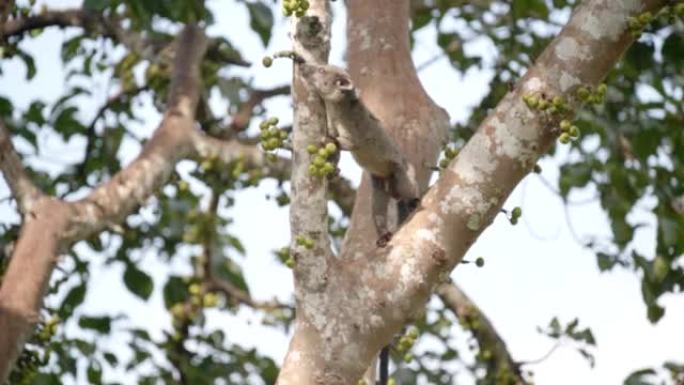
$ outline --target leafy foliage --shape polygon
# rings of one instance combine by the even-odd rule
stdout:
[[[245,295],[251,292],[240,265],[249,248],[231,232],[231,220],[225,212],[234,205],[235,193],[260,183],[264,170],[247,168],[242,161],[222,165],[217,159],[197,159],[186,172],[177,171],[142,212],[129,217],[122,226],[82,243],[68,256],[68,268],[51,281],[49,302],[41,314],[41,322],[12,375],[11,384],[61,384],[67,378],[94,384],[110,384],[112,373],[123,370],[134,375],[136,384],[213,384],[220,378],[233,384],[274,383],[279,369],[273,360],[231,341],[231,331],[210,328],[207,318],[211,312],[236,313],[241,305],[234,295],[206,283],[208,275]],[[569,161],[562,166],[557,190],[566,201],[579,189],[595,189],[612,227],[611,239],[589,239],[585,245],[595,250],[600,271],[619,267],[634,269],[642,279],[642,295],[653,323],[665,314],[657,299],[666,293],[682,291],[684,280],[681,256],[684,252],[684,120],[683,102],[684,28],[680,18],[657,17],[606,80],[608,90],[604,104],[582,110],[575,121],[584,135],[571,145]],[[30,175],[48,193],[67,198],[110,178],[120,169],[123,143],[144,143],[134,124],[144,117],[136,105],[149,97],[162,112],[168,91],[174,32],[181,23],[198,22],[212,27],[215,18],[203,0],[84,0],[83,8],[114,23],[125,34],[145,38],[145,50],[113,34],[91,27],[71,29],[61,46],[61,59],[67,72],[64,95],[53,103],[33,99],[26,108],[16,107],[7,91],[0,98],[0,115],[15,136],[27,144],[25,156],[41,151],[38,137],[47,134],[67,141],[77,139],[86,143],[84,160],[51,174],[27,161]],[[459,148],[532,63],[556,32],[575,4],[575,0],[517,0],[509,1],[413,0],[412,32],[434,28],[437,44],[455,71],[464,74],[473,69],[490,69],[493,74],[488,92],[467,121],[453,130],[453,140]],[[479,384],[507,383],[509,373],[491,373],[486,348],[474,338],[473,322],[459,322],[442,307],[431,307],[415,325],[420,335],[407,363],[395,350],[395,378],[401,383],[453,383],[457,371],[469,372]],[[122,267],[121,283],[140,301],[148,301],[160,291],[171,327],[152,337],[151,331],[126,326],[126,316],[105,313],[89,314],[86,306],[91,282],[90,270],[101,264]],[[218,95],[229,103],[227,112],[232,115],[249,102],[252,80],[231,70],[231,65],[245,62],[233,42],[242,36],[214,36],[202,69],[206,95]],[[231,7],[246,7],[249,25],[264,47],[271,42],[277,7],[270,1],[237,1]],[[571,341],[592,364],[593,333],[575,320],[563,326],[554,318],[542,332],[554,340]],[[22,61],[28,81],[43,71],[22,44],[35,36],[28,33],[2,40],[0,59]],[[220,112],[201,105],[200,126],[207,132],[220,137],[236,135],[255,140],[255,132],[230,132]],[[109,79],[115,91],[94,116],[80,106],[102,76]],[[163,263],[184,265],[183,273],[172,272],[160,279],[142,266],[149,249]],[[292,318],[292,310],[281,308],[261,311],[262,323],[287,330]],[[644,229],[656,233],[656,248],[645,256],[634,247],[635,235]],[[645,199],[655,202],[646,209],[657,222],[656,229],[645,229],[631,218]],[[658,371],[646,368],[627,377],[625,385],[653,384]],[[18,225],[0,220],[0,246],[9,245],[17,239]],[[340,243],[348,221],[343,216],[329,220],[336,245]],[[12,18],[36,17],[43,11],[30,5],[16,5],[12,11]],[[494,59],[466,48],[484,40],[495,48]],[[673,382],[682,381],[682,366],[668,362],[665,367]],[[125,353],[111,350],[102,342],[109,338],[125,341]],[[0,247],[0,280],[9,255]],[[277,203],[287,205],[287,196],[279,185]],[[469,349],[460,349],[454,341],[465,342]],[[263,114],[263,108],[256,106],[255,114]],[[279,253],[283,263],[290,257]],[[208,199],[211,207],[202,209]]]

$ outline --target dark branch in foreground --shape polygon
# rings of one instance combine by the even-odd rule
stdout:
[[[436,292],[446,307],[450,309],[455,315],[472,333],[479,345],[482,358],[486,363],[487,371],[485,378],[485,383],[492,384],[502,383],[520,385],[527,385],[520,370],[520,364],[514,361],[509,352],[505,343],[489,320],[471,299],[458,287],[452,283],[446,283],[438,286]]]

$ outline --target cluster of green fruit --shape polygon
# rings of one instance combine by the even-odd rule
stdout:
[[[309,166],[309,174],[312,176],[321,177],[325,177],[332,174],[336,171],[336,166],[334,161],[331,161],[334,155],[337,153],[338,149],[335,143],[330,142],[318,147],[312,144],[307,146],[307,151],[311,157],[311,163]]]
[[[277,127],[278,122],[278,118],[272,117],[264,121],[259,125],[261,131],[259,136],[261,145],[264,151],[273,151],[280,147],[282,147],[284,142],[288,137],[288,132]]]
[[[288,17],[294,14],[296,17],[300,17],[304,16],[306,12],[309,8],[309,1],[305,0],[283,0],[283,14]]]
[[[577,126],[572,124],[569,120],[565,119],[560,122],[559,128],[560,126],[561,133],[559,137],[559,142],[563,144],[568,144],[571,140],[579,138],[580,134],[580,130]]]
[[[298,235],[295,239],[296,244],[305,248],[305,249],[309,250],[313,249],[313,248],[315,244],[313,240],[302,235]]]
[[[395,347],[398,353],[403,355],[403,359],[406,363],[413,361],[413,355],[410,350],[415,344],[418,337],[418,329],[411,327],[405,335],[401,336],[396,346]]]
[[[173,318],[174,325],[179,326],[183,324],[185,319],[192,319],[196,315],[200,308],[209,308],[216,307],[219,303],[219,298],[217,294],[212,292],[208,292],[204,290],[199,282],[193,282],[188,285],[189,301],[175,303],[169,310]]]
[[[444,157],[439,163],[439,168],[442,169],[446,169],[452,160],[458,155],[459,151],[458,149],[453,148],[449,146],[448,146],[444,148]]]
[[[607,90],[607,85],[603,83],[597,87],[595,91],[588,87],[582,86],[578,87],[576,93],[577,97],[581,102],[589,104],[593,104],[597,105],[603,103]]]
[[[522,214],[522,210],[520,207],[516,207],[512,209],[511,214],[509,220],[512,225],[516,225],[518,222],[518,221]]]
[[[291,256],[289,247],[282,247],[282,248],[276,251],[275,253],[278,257],[288,268],[292,269],[295,265],[295,261],[293,257]],[[303,242],[307,244],[309,243],[305,242]]]
[[[60,322],[60,316],[55,316],[45,322],[43,326],[40,330],[36,335],[37,339],[42,342],[45,343],[49,342],[53,337],[56,334],[57,328]]]
[[[566,102],[563,97],[559,96],[555,96],[549,100],[545,95],[531,94],[523,95],[523,100],[530,109],[548,112],[555,114],[567,112],[569,108]]]
[[[636,16],[628,18],[628,28],[631,34],[634,38],[638,38],[646,27],[653,21],[653,17],[652,13],[647,11]]]

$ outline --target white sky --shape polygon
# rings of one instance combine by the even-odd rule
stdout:
[[[637,275],[619,269],[602,275],[598,272],[594,255],[580,246],[571,235],[561,201],[533,174],[526,178],[511,196],[505,207],[523,206],[523,222],[514,228],[501,216],[481,237],[465,258],[485,257],[486,265],[480,269],[468,264],[460,267],[451,275],[487,314],[505,340],[515,360],[532,360],[544,355],[552,345],[552,341],[536,332],[536,326],[544,326],[556,315],[564,324],[579,316],[581,327],[590,326],[597,340],[596,367],[592,370],[572,346],[562,346],[544,362],[528,367],[535,371],[535,383],[540,385],[591,384],[620,384],[629,373],[646,366],[659,366],[666,360],[684,359],[684,296],[665,295],[660,302],[666,307],[666,315],[655,327],[647,321]],[[243,266],[254,296],[264,299],[274,296],[288,300],[292,292],[292,280],[288,270],[276,263],[271,251],[289,243],[288,212],[262,197],[274,190],[273,182],[264,182],[257,191],[252,189],[236,194],[237,204],[224,213],[234,220],[230,230],[240,237],[248,250]],[[171,326],[162,304],[161,287],[168,271],[188,271],[182,260],[170,267],[161,264],[152,251],[140,256],[141,267],[156,278],[155,292],[149,302],[143,303],[128,293],[121,282],[122,266],[117,264],[94,268],[84,310],[88,314],[128,314],[126,325],[145,325],[158,337]],[[290,48],[287,23],[278,13],[274,37],[266,51],[255,34],[247,33],[249,20],[245,7],[232,2],[213,0],[217,24],[209,30],[211,35],[228,36],[254,66],[248,69],[230,68],[231,73],[252,75],[257,86],[270,87],[288,83],[291,65],[278,60],[271,69],[265,69],[259,63],[264,54]],[[37,97],[54,102],[66,89],[58,52],[65,35],[53,29],[22,46],[37,54],[38,75],[32,82],[24,82],[24,66],[16,60],[3,62],[0,78],[0,95],[8,97],[21,108]],[[419,73],[424,85],[436,102],[448,110],[453,120],[463,120],[485,92],[490,74],[472,71],[463,77],[458,76],[443,59]],[[230,341],[257,348],[280,362],[286,351],[288,338],[278,331],[258,325],[258,317],[245,308],[236,315],[212,314],[209,326],[224,329]],[[75,139],[66,144],[53,135],[42,133],[40,137],[40,154],[30,161],[55,170],[54,166],[79,162],[83,155],[84,141]],[[570,207],[568,220],[580,236],[610,234],[607,219],[597,202]],[[638,232],[636,246],[647,255],[652,255],[655,238],[654,219],[644,211],[632,213],[634,219],[652,224]],[[344,14],[341,2],[334,3],[336,18],[333,28],[333,64],[343,64]],[[81,116],[89,119],[107,94],[107,79],[100,79],[93,89],[93,97],[79,102]],[[414,60],[418,64],[425,62],[438,52],[432,31],[418,34]],[[288,121],[292,118],[288,97],[268,103],[269,115]],[[136,130],[142,135],[149,135],[159,122],[159,115],[148,104],[141,108],[147,118]],[[565,153],[542,163],[543,177],[555,183],[559,161],[565,159]],[[342,163],[343,173],[357,183],[360,171],[348,157]],[[98,345],[117,350],[126,345],[120,338],[112,337],[100,341]],[[138,146],[128,142],[121,159],[130,160],[137,154]],[[17,218],[6,202],[0,205],[0,218]],[[78,5],[81,1],[55,0],[47,3],[65,7]],[[0,199],[9,194],[5,181],[0,180]],[[579,200],[596,195],[592,191],[585,191],[572,198]],[[93,266],[101,266],[102,256],[92,255]],[[472,48],[491,52],[491,47],[480,45]],[[131,378],[121,372],[117,376]]]

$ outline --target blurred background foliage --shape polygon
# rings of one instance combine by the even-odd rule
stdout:
[[[114,384],[111,373],[120,370],[135,374],[138,384],[274,384],[278,364],[256,351],[232,344],[227,331],[205,325],[207,309],[236,313],[241,306],[250,306],[261,313],[261,322],[281,330],[289,330],[293,316],[292,303],[253,302],[240,265],[249,249],[231,231],[231,219],[218,213],[234,204],[234,192],[260,184],[268,170],[248,167],[241,161],[221,166],[211,159],[196,161],[189,175],[176,174],[140,214],[133,215],[121,226],[93,238],[70,251],[49,289],[55,299],[44,307],[41,324],[12,375],[11,384],[62,384],[66,379],[93,384]],[[684,273],[681,257],[684,247],[684,40],[682,16],[673,11],[655,17],[607,80],[605,103],[579,110],[576,123],[583,134],[569,145],[555,191],[570,204],[575,191],[594,191],[611,222],[612,238],[583,237],[577,240],[595,252],[599,270],[630,269],[640,277],[648,319],[655,323],[665,314],[657,299],[667,292],[682,292]],[[215,17],[202,0],[86,0],[81,8],[73,10],[82,20],[60,49],[66,73],[66,91],[54,104],[36,100],[26,109],[14,107],[9,90],[0,90],[0,115],[22,146],[23,155],[40,154],[37,137],[45,132],[67,139],[80,136],[87,143],[83,161],[55,172],[28,163],[34,180],[48,193],[72,200],[122,169],[120,153],[123,140],[145,141],[128,126],[143,119],[134,106],[147,97],[163,112],[174,48],[170,45],[180,24],[193,21],[211,27]],[[412,0],[412,32],[434,29],[441,58],[447,57],[455,71],[464,75],[473,69],[491,69],[494,74],[487,93],[465,123],[455,125],[451,134],[456,149],[462,145],[563,26],[576,2],[561,0]],[[475,339],[478,323],[456,319],[452,313],[433,303],[416,326],[420,342],[409,357],[396,346],[393,355],[398,383],[453,383],[454,369],[470,372],[479,384],[516,384],[515,377],[506,372],[492,372],[491,353]],[[204,93],[228,100],[228,111],[213,111],[206,103],[200,107],[199,124],[208,134],[254,144],[259,141],[250,118],[263,119],[266,115],[250,78],[222,71],[229,66],[250,66],[232,42],[240,36],[213,36],[203,67]],[[147,330],[124,327],[124,314],[88,314],[81,306],[88,292],[92,252],[105,256],[106,264],[123,266],[122,281],[128,290],[144,302],[160,289],[174,329],[154,340]],[[23,43],[44,32],[40,24],[21,33],[1,37],[0,60],[20,59],[25,64],[27,80],[48,69],[38,68]],[[266,47],[272,36],[274,13],[282,10],[274,1],[237,1],[235,7],[247,7],[252,31]],[[555,318],[541,332],[553,339],[570,339],[591,365],[594,339],[589,329],[579,329],[577,320],[563,326]],[[624,384],[682,383],[683,366],[672,362],[630,374]],[[91,119],[85,120],[79,110],[79,99],[88,98],[94,77],[109,77],[116,91]],[[189,267],[187,275],[170,275],[159,281],[138,265],[141,254],[152,249],[163,263],[179,259]],[[657,220],[656,249],[647,254],[633,245],[636,231],[653,231],[630,219],[636,209],[651,211]],[[5,16],[10,20],[38,18],[57,11],[25,1],[15,4]],[[4,269],[18,231],[18,223],[0,220],[0,262]],[[126,340],[130,354],[126,360],[97,342],[111,334]],[[490,58],[469,54],[463,47],[475,41],[488,41],[496,50]],[[347,211],[330,219],[333,236],[339,241],[344,235]],[[286,175],[274,175],[280,182],[273,194],[279,205],[287,205]],[[286,249],[273,252],[285,264],[289,258]],[[531,381],[523,365],[511,369]],[[466,342],[468,352],[453,343],[454,339]],[[238,113],[247,110],[247,120]]]

